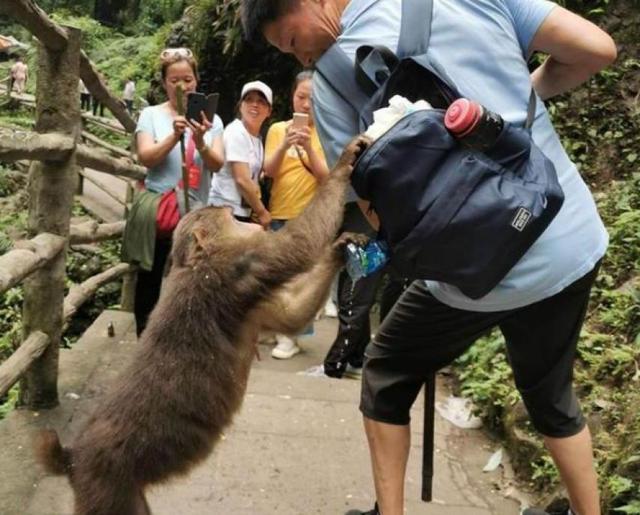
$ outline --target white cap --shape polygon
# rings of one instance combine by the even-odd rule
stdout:
[[[271,88],[268,85],[261,81],[253,81],[245,84],[242,89],[241,96],[242,100],[248,92],[257,91],[263,94],[270,106],[272,105],[273,100],[273,96]]]

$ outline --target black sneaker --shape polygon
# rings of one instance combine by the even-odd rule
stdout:
[[[362,511],[353,509],[345,513],[345,515],[380,515],[380,513],[378,510],[378,506],[376,502],[372,510],[364,512]]]
[[[556,511],[548,511],[538,508],[527,508],[521,512],[521,515],[569,515],[571,514],[570,510]]]

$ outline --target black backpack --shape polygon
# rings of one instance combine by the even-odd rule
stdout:
[[[434,280],[454,285],[470,298],[477,299],[491,291],[527,251],[551,222],[561,207],[564,196],[553,164],[532,141],[530,129],[535,113],[536,96],[532,89],[525,128],[506,123],[495,147],[483,153],[466,148],[444,128],[444,111],[459,96],[442,67],[431,59],[424,45],[426,26],[430,30],[433,0],[402,0],[402,26],[398,48],[400,58],[383,46],[362,46],[357,50],[355,67],[337,44],[333,45],[316,65],[316,69],[357,114],[361,132],[371,123],[373,110],[386,106],[393,95],[399,94],[413,101],[425,98],[435,109],[414,112],[403,118],[365,150],[355,165],[351,183],[360,198],[370,201],[381,222],[379,237],[389,244],[392,270],[403,277]]]

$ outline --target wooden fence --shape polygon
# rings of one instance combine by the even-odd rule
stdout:
[[[124,151],[95,140],[90,134],[82,132],[77,83],[81,78],[93,96],[105,105],[128,132],[133,132],[135,123],[119,100],[107,90],[91,62],[80,48],[80,30],[58,26],[31,0],[1,0],[0,11],[30,30],[38,40],[38,56],[35,105],[35,132],[0,128],[0,161],[30,160],[29,177],[28,240],[17,242],[12,250],[0,257],[0,294],[22,282],[24,289],[24,301],[22,314],[23,342],[10,358],[0,365],[0,398],[17,382],[21,380],[19,403],[31,409],[49,408],[58,404],[57,382],[59,349],[62,333],[69,319],[100,286],[124,276],[129,278],[129,287],[135,270],[130,265],[121,263],[71,288],[65,298],[65,262],[68,244],[91,242],[120,237],[124,229],[124,222],[100,224],[94,221],[70,226],[71,211],[80,167],[86,167],[128,179],[144,179],[145,169],[131,161]],[[98,144],[102,149],[84,143]]]

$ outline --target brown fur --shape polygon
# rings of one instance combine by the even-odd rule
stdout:
[[[143,493],[146,486],[186,472],[209,454],[242,403],[258,332],[263,331],[293,333],[302,329],[323,303],[332,278],[340,264],[337,249],[344,240],[330,247],[342,217],[344,198],[352,163],[364,140],[354,140],[347,148],[336,168],[303,214],[277,233],[249,232],[233,220],[227,208],[205,208],[189,214],[179,224],[174,235],[171,269],[163,284],[159,300],[141,337],[138,354],[107,395],[70,448],[62,448],[56,433],[51,431],[41,434],[37,447],[38,458],[51,473],[68,475],[75,493],[75,515],[142,515],[150,513]]]

